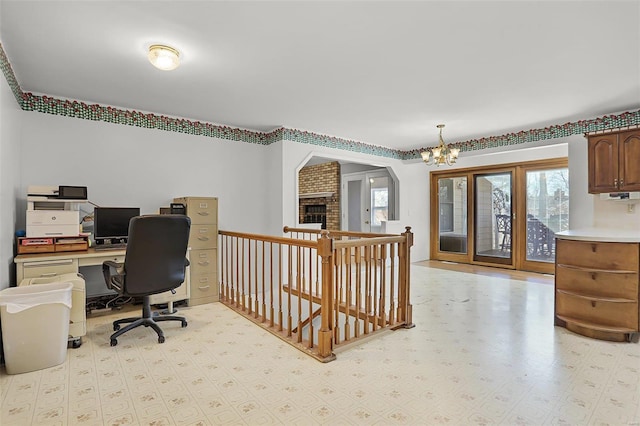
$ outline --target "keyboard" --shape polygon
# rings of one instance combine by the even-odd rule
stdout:
[[[96,251],[111,250],[122,250],[126,249],[127,245],[128,244],[100,244],[102,245],[97,245],[94,247]]]

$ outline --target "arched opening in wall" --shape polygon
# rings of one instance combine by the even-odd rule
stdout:
[[[304,226],[317,228],[379,233],[386,232],[386,222],[398,219],[399,185],[397,177],[391,168],[324,157],[312,156],[298,172],[298,222]]]

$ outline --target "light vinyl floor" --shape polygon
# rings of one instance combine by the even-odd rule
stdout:
[[[640,343],[612,343],[587,338],[553,326],[553,280],[547,276],[509,273],[492,269],[463,272],[448,264],[428,262],[413,265],[411,298],[415,328],[392,331],[337,353],[337,360],[324,364],[311,358],[218,303],[179,309],[190,323],[183,330],[178,323],[162,323],[167,342],[158,345],[154,331],[143,327],[119,337],[119,345],[110,348],[111,321],[131,313],[120,312],[88,318],[88,332],[80,349],[69,349],[66,361],[59,366],[15,376],[0,372],[1,425],[441,425],[640,425]]]

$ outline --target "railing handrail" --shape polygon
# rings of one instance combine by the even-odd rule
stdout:
[[[284,237],[280,237],[264,235],[260,234],[244,233],[229,231],[219,230],[218,233],[220,235],[228,236],[261,241],[302,247],[313,248],[317,248],[318,243],[316,241],[295,239]]]
[[[354,237],[367,238],[389,236],[396,236],[397,234],[372,233],[358,232],[352,231],[332,230],[328,230],[329,236],[344,237],[342,236]],[[288,226],[284,226],[283,231],[285,233],[290,233],[297,232],[301,233],[318,234],[326,230],[303,228],[292,228]]]
[[[382,244],[397,243],[401,243],[405,241],[405,237],[401,235],[396,236],[378,237],[367,238],[363,238],[350,240],[334,240],[334,248],[342,248],[364,246],[370,246]]]

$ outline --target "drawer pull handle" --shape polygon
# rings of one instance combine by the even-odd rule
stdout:
[[[201,261],[197,263],[200,265],[205,266],[209,264],[211,262],[207,261]]]
[[[209,214],[208,212],[204,211],[203,212],[199,212],[197,213],[201,216],[208,216]]]
[[[199,286],[198,288],[201,290],[205,290],[210,288],[210,285],[205,285],[207,286]]]
[[[591,301],[592,308],[593,306],[595,309],[596,305],[596,301]]]
[[[591,274],[592,280],[596,280],[596,273],[593,273]]]
[[[201,241],[208,241],[209,239],[210,238],[203,236],[201,236],[197,238]]]
[[[596,244],[592,244],[591,246],[593,254],[594,253],[595,253],[597,248]]]
[[[46,273],[39,275],[42,277],[52,277],[57,275],[57,273],[53,272],[51,273]]]

